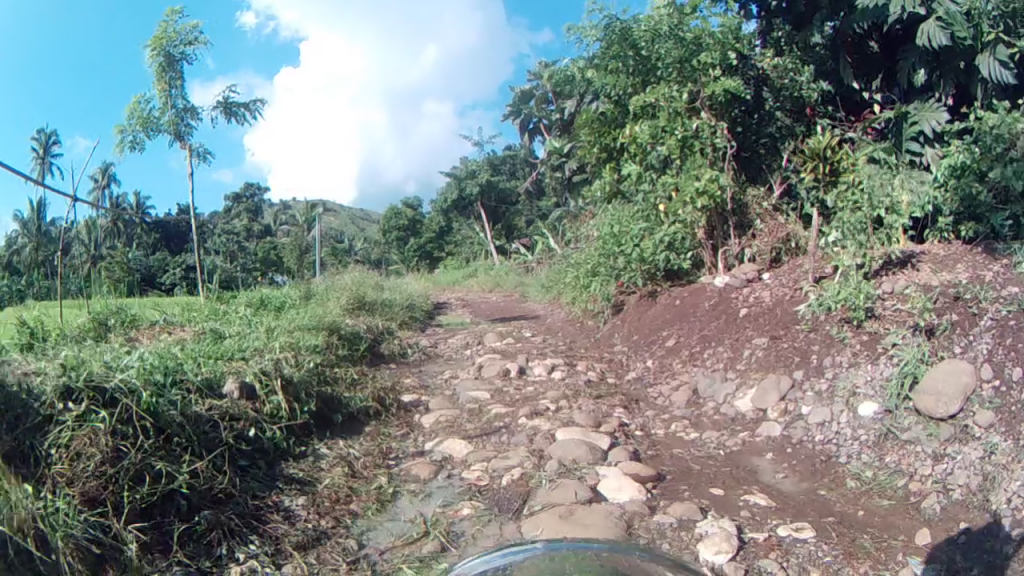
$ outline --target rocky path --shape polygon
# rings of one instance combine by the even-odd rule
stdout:
[[[751,387],[726,371],[702,374],[687,382],[663,382],[636,365],[629,349],[599,347],[587,331],[553,309],[500,296],[461,296],[448,297],[436,326],[422,336],[423,357],[412,366],[394,368],[414,417],[401,439],[405,456],[395,466],[404,486],[394,507],[361,526],[363,539],[396,574],[443,574],[444,564],[505,543],[531,539],[573,537],[628,539],[704,566],[710,574],[810,575],[815,574],[1013,574],[1006,559],[984,565],[970,560],[972,553],[984,558],[1008,558],[1003,531],[961,530],[983,525],[987,519],[951,505],[932,515],[923,495],[907,490],[907,479],[886,475],[870,467],[873,406],[850,412],[813,400],[813,391],[791,394],[791,389],[810,388],[799,370],[766,376]],[[843,457],[810,448],[800,440],[808,437],[849,443]]]

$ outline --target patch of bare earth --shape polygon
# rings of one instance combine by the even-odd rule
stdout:
[[[407,414],[387,432],[390,474],[379,477],[399,494],[388,510],[362,510],[355,530],[361,545],[347,549],[348,564],[385,573],[443,574],[445,564],[504,543],[541,538],[586,537],[629,539],[703,566],[715,574],[931,574],[1024,574],[1014,562],[1021,541],[1015,532],[1024,518],[1021,409],[1024,399],[1021,283],[1004,260],[976,248],[925,245],[911,249],[874,279],[880,297],[872,321],[856,329],[836,318],[810,319],[800,316],[807,273],[799,260],[718,289],[714,284],[690,285],[633,302],[604,328],[576,322],[557,307],[525,302],[513,296],[451,293],[440,297],[441,313],[459,321],[438,322],[415,340],[422,351],[411,364],[383,368],[400,387]],[[962,359],[976,382],[960,409],[944,420],[923,416],[906,394],[893,394],[895,382],[907,374],[922,374],[943,359]]]

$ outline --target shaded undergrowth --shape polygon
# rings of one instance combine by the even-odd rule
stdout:
[[[409,283],[356,272],[329,283],[225,295],[203,305],[191,304],[154,320],[114,301],[95,307],[91,315],[63,329],[50,314],[19,317],[0,374],[0,535],[0,573],[23,574],[163,573],[179,565],[207,571],[237,560],[238,549],[272,549],[277,543],[268,523],[283,485],[296,480],[282,471],[306,453],[314,440],[386,414],[394,404],[390,388],[374,379],[367,366],[371,360],[401,354],[399,333],[423,323],[431,312],[428,298]]]

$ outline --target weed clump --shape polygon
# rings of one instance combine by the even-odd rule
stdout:
[[[430,311],[429,300],[406,283],[390,282],[370,273],[356,273],[325,285],[299,286],[220,297],[206,306],[183,305],[172,315],[153,320],[112,302],[78,323],[61,330],[54,319],[37,316],[20,319],[9,347],[32,372],[30,380],[17,386],[0,382],[0,410],[6,415],[0,428],[0,529],[0,572],[26,574],[125,573],[173,564],[213,570],[233,560],[240,546],[273,547],[266,520],[273,511],[273,496],[286,481],[282,465],[301,455],[317,433],[327,433],[334,427],[379,416],[392,405],[389,390],[374,384],[365,363],[395,341],[399,331],[419,323]],[[183,338],[138,338],[135,333],[169,325],[188,332]],[[241,381],[256,392],[251,399],[232,399],[221,391],[228,380]]]

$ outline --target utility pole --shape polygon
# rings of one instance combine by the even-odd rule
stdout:
[[[321,225],[320,212],[319,209],[316,213],[315,238],[315,276],[318,281],[321,275]]]

